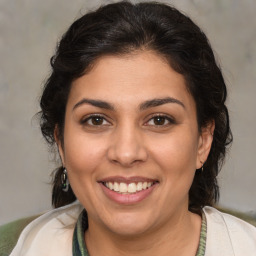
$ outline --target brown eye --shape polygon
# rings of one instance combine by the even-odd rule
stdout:
[[[103,116],[99,115],[92,115],[83,120],[81,122],[82,125],[91,126],[91,127],[96,126],[103,126],[110,125],[110,124]]]
[[[91,117],[91,121],[92,125],[102,125],[104,120],[102,117],[98,116],[93,116],[95,117]]]
[[[153,126],[158,127],[163,126],[167,126],[175,123],[174,119],[168,116],[162,115],[155,115],[157,116],[153,116],[146,124],[148,126]]]
[[[153,118],[154,125],[164,125],[166,121],[166,118],[161,116],[158,116]]]

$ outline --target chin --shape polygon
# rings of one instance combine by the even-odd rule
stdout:
[[[121,214],[117,216],[112,216],[111,223],[105,223],[105,224],[108,228],[110,230],[114,233],[115,233],[121,236],[137,236],[144,233],[148,230],[150,229],[151,225],[150,226],[150,221],[147,220],[151,219],[146,217],[148,216],[143,215],[139,216],[136,214]],[[152,223],[152,218],[151,221]]]

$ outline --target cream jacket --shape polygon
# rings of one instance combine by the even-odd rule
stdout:
[[[70,205],[53,210],[41,216],[33,221],[25,228],[21,234],[17,244],[10,255],[13,256],[72,256],[72,238],[75,224],[79,215],[83,208],[80,204],[75,203]],[[207,222],[207,236],[205,256],[256,256],[256,228],[253,226],[235,217],[220,212],[214,208],[210,207],[205,207],[204,210]]]

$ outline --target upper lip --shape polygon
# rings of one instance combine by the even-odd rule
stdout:
[[[102,183],[108,182],[128,183],[126,184],[130,183],[147,182],[158,182],[158,180],[150,178],[138,176],[127,177],[119,176],[111,176],[99,180],[98,182],[104,182]]]

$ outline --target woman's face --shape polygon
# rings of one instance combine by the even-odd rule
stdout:
[[[66,167],[72,188],[78,199],[88,212],[89,225],[111,231],[117,234],[129,235],[152,231],[176,221],[181,216],[188,213],[188,193],[196,170],[202,166],[202,162],[206,160],[210,147],[211,141],[208,129],[200,134],[198,130],[195,103],[193,98],[187,90],[183,76],[174,71],[160,56],[151,52],[140,52],[125,56],[107,56],[100,58],[90,72],[73,82],[68,100],[66,110],[64,134],[64,146],[59,148],[64,166]]]

